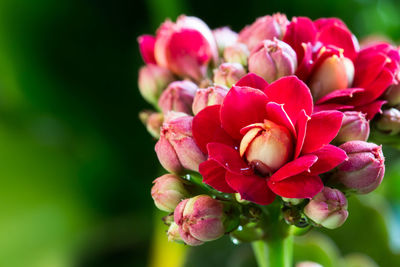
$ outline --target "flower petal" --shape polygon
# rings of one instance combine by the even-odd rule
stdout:
[[[311,155],[306,155],[298,158],[288,163],[283,166],[270,177],[270,181],[278,182],[289,177],[294,176],[309,170],[312,165],[316,162],[317,162],[318,158],[316,155],[313,155],[309,154]]]
[[[362,106],[356,107],[355,110],[360,111],[363,113],[367,114],[366,117],[367,120],[372,120],[376,114],[381,112],[381,109],[382,105],[386,103],[387,101],[382,100],[378,100]]]
[[[192,133],[195,141],[200,149],[203,153],[207,154],[207,144],[213,142],[222,143],[233,147],[237,145],[233,138],[227,134],[221,125],[220,118],[220,105],[216,105],[212,106],[209,106],[200,111],[193,119],[192,129]]]
[[[244,162],[240,156],[239,152],[232,148],[226,145],[218,143],[208,143],[207,147],[209,155],[209,159],[211,159],[215,161],[227,170],[236,173],[252,174],[253,172],[251,168]]]
[[[328,103],[326,104],[315,105],[314,108],[314,112],[316,113],[321,111],[330,110],[353,110],[354,108],[355,107],[351,105],[347,105],[332,103]]]
[[[226,170],[222,167],[215,161],[210,159],[200,164],[199,169],[200,174],[203,176],[203,183],[210,185],[210,186],[219,191],[227,193],[235,193],[235,189],[234,191],[226,182],[225,177]]]
[[[366,90],[363,88],[346,88],[348,89],[336,90],[323,97],[316,102],[316,104],[320,104],[322,103],[329,102],[334,101],[332,102],[342,103],[347,100],[353,98],[355,94],[361,94]]]
[[[311,174],[312,175],[317,175],[328,171],[332,169],[344,161],[347,157],[346,153],[341,149],[335,146],[328,144],[317,150],[312,153],[312,154],[317,156],[318,157],[318,161],[310,168]]]
[[[305,17],[293,17],[292,21],[287,27],[286,32],[283,38],[283,41],[289,44],[295,51],[297,55],[298,62],[301,62],[304,55],[304,49],[302,46],[303,43],[308,43],[315,44],[316,38],[317,30],[313,22],[309,18]]]
[[[263,122],[267,115],[266,112],[267,96],[260,90],[247,87],[242,87],[234,86],[228,93],[222,104],[220,114],[223,129],[235,139],[240,140],[242,136],[239,131],[244,127],[253,123]]]
[[[367,86],[375,80],[384,67],[388,62],[389,58],[384,54],[377,51],[372,51],[369,49],[361,51],[356,59],[354,64],[355,68],[354,85],[358,87],[362,87],[362,88]]]
[[[155,58],[154,52],[155,44],[155,37],[150,35],[140,35],[137,40],[139,45],[139,49],[143,60],[146,64],[157,64]]]
[[[303,175],[300,174],[278,182],[276,182],[269,180],[268,185],[273,192],[278,195],[282,197],[291,198],[312,198],[322,190],[324,186],[319,176],[315,176]]]
[[[241,174],[233,173],[228,171],[226,174],[226,180],[229,185],[239,193],[243,199],[262,205],[267,205],[273,202],[275,198],[275,195],[268,187],[266,179],[256,175],[246,176]]]
[[[302,151],[302,155],[316,151],[324,145],[329,144],[336,136],[341,126],[342,122],[343,114],[338,111],[321,111],[312,115],[310,121],[308,122],[306,134]]]
[[[300,79],[304,81],[307,81],[312,69],[313,65],[312,55],[313,55],[312,47],[312,43],[302,43],[303,51],[302,61],[299,61],[298,67],[295,74]]]
[[[295,159],[299,156],[303,146],[305,138],[307,127],[307,122],[309,121],[310,117],[307,115],[306,114],[304,110],[302,110],[296,124],[297,139],[295,148],[294,159]]]
[[[268,83],[261,77],[253,73],[248,73],[248,74],[241,78],[235,85],[236,86],[245,86],[257,89],[264,90],[265,87],[268,86]]]
[[[296,131],[293,124],[283,107],[283,104],[278,104],[274,102],[269,102],[266,106],[267,113],[268,119],[276,123],[285,127],[292,133],[294,138],[297,136]]]
[[[343,49],[343,55],[348,58],[352,60],[356,58],[357,54],[358,44],[356,44],[351,32],[345,28],[338,25],[333,24],[325,27],[324,26],[318,34],[317,39],[320,42],[325,45],[333,45]]]
[[[305,111],[307,115],[311,115],[313,108],[313,102],[311,94],[309,89],[306,84],[294,76],[288,76],[280,79],[274,82],[267,87],[264,91],[270,100],[279,104],[284,104],[284,109],[290,118],[293,124],[295,125],[301,110]]]

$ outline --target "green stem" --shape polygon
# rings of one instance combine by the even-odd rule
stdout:
[[[262,240],[258,241],[256,241],[252,242],[252,246],[253,250],[256,260],[258,267],[269,267],[267,261],[267,252],[266,243]]]
[[[293,249],[293,237],[294,236],[290,235],[282,239],[276,238],[268,240],[262,240],[253,242],[252,246],[258,266],[261,267],[273,267],[277,266],[282,267],[292,267]]]

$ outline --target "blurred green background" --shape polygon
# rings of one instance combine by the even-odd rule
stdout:
[[[240,1],[128,0],[124,1],[88,0],[0,0],[0,267],[38,267],[145,266],[149,263],[154,210],[150,193],[151,183],[160,170],[153,148],[155,143],[138,119],[138,111],[149,107],[140,96],[137,87],[137,72],[142,63],[136,41],[137,36],[144,33],[154,33],[158,25],[168,17],[174,20],[181,13],[198,16],[212,28],[227,25],[238,31],[257,17],[275,12],[285,12],[288,17],[304,15],[313,18],[335,16],[342,18],[358,37],[378,32],[398,41],[400,37],[400,2],[385,0],[276,1]],[[316,231],[297,241],[295,255],[297,260],[318,260],[326,266],[337,266],[339,258],[355,252],[367,254],[381,266],[400,266],[400,171],[398,152],[385,148],[389,169],[383,185],[376,194],[367,197],[350,199],[350,220],[341,229],[320,234]],[[205,257],[209,266],[250,266],[254,265],[249,245],[233,246],[227,237],[188,252],[192,260],[185,266],[205,266]]]

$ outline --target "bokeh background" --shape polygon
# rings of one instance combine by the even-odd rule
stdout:
[[[227,25],[237,31],[254,21],[256,17],[275,12],[285,12],[288,17],[304,15],[313,18],[335,16],[344,20],[355,34],[361,37],[376,33],[386,36],[397,42],[400,38],[400,1],[390,0],[272,1],[158,0],[35,0],[0,0],[0,267],[58,267],[145,266],[157,262],[164,262],[164,266],[173,266],[183,249],[159,243],[159,253],[154,253],[155,228],[162,232],[161,223],[154,219],[163,215],[155,212],[150,194],[151,182],[161,171],[153,149],[155,142],[138,120],[138,111],[149,107],[142,99],[137,88],[137,72],[142,63],[136,41],[137,36],[144,33],[153,33],[161,22],[168,17],[174,20],[181,13],[200,17],[212,28]],[[296,241],[295,260],[317,260],[325,266],[339,266],[345,257],[349,263],[361,259],[368,262],[368,256],[381,266],[400,266],[400,177],[399,154],[395,149],[384,147],[389,168],[384,183],[376,193],[366,197],[350,199],[350,218],[343,228],[333,231],[315,231]],[[189,259],[184,266],[254,266],[249,245],[235,246],[226,238],[188,251]]]

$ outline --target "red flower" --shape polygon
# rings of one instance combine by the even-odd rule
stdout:
[[[279,79],[270,85],[257,75],[250,73],[244,77],[229,91],[222,104],[206,107],[194,117],[192,130],[194,138],[201,151],[208,154],[208,160],[200,164],[199,170],[205,183],[220,191],[230,193],[239,192],[242,198],[256,203],[265,205],[271,203],[277,195],[289,198],[311,198],[323,189],[323,183],[318,175],[332,169],[346,159],[345,151],[329,144],[339,131],[343,116],[341,112],[335,111],[324,111],[313,113],[313,103],[309,88],[295,76],[290,76]]]
[[[213,61],[217,60],[218,54],[217,45],[212,32],[203,21],[195,17],[185,16],[183,15],[177,18],[176,24],[168,20],[160,26],[155,37],[144,35],[138,38],[140,50],[143,58],[146,63],[155,63],[160,66],[168,69],[179,76],[188,77],[198,81],[206,74],[208,64]]]
[[[394,81],[394,77],[398,74],[400,67],[400,55],[399,50],[386,43],[378,44],[360,50],[356,39],[343,22],[336,18],[324,18],[313,21],[305,17],[294,18],[289,25],[283,40],[292,46],[297,53],[299,65],[296,75],[311,87],[316,103],[316,110],[328,110],[332,109],[343,110],[354,110],[361,111],[367,114],[367,119],[372,119],[385,102],[378,99]]]

